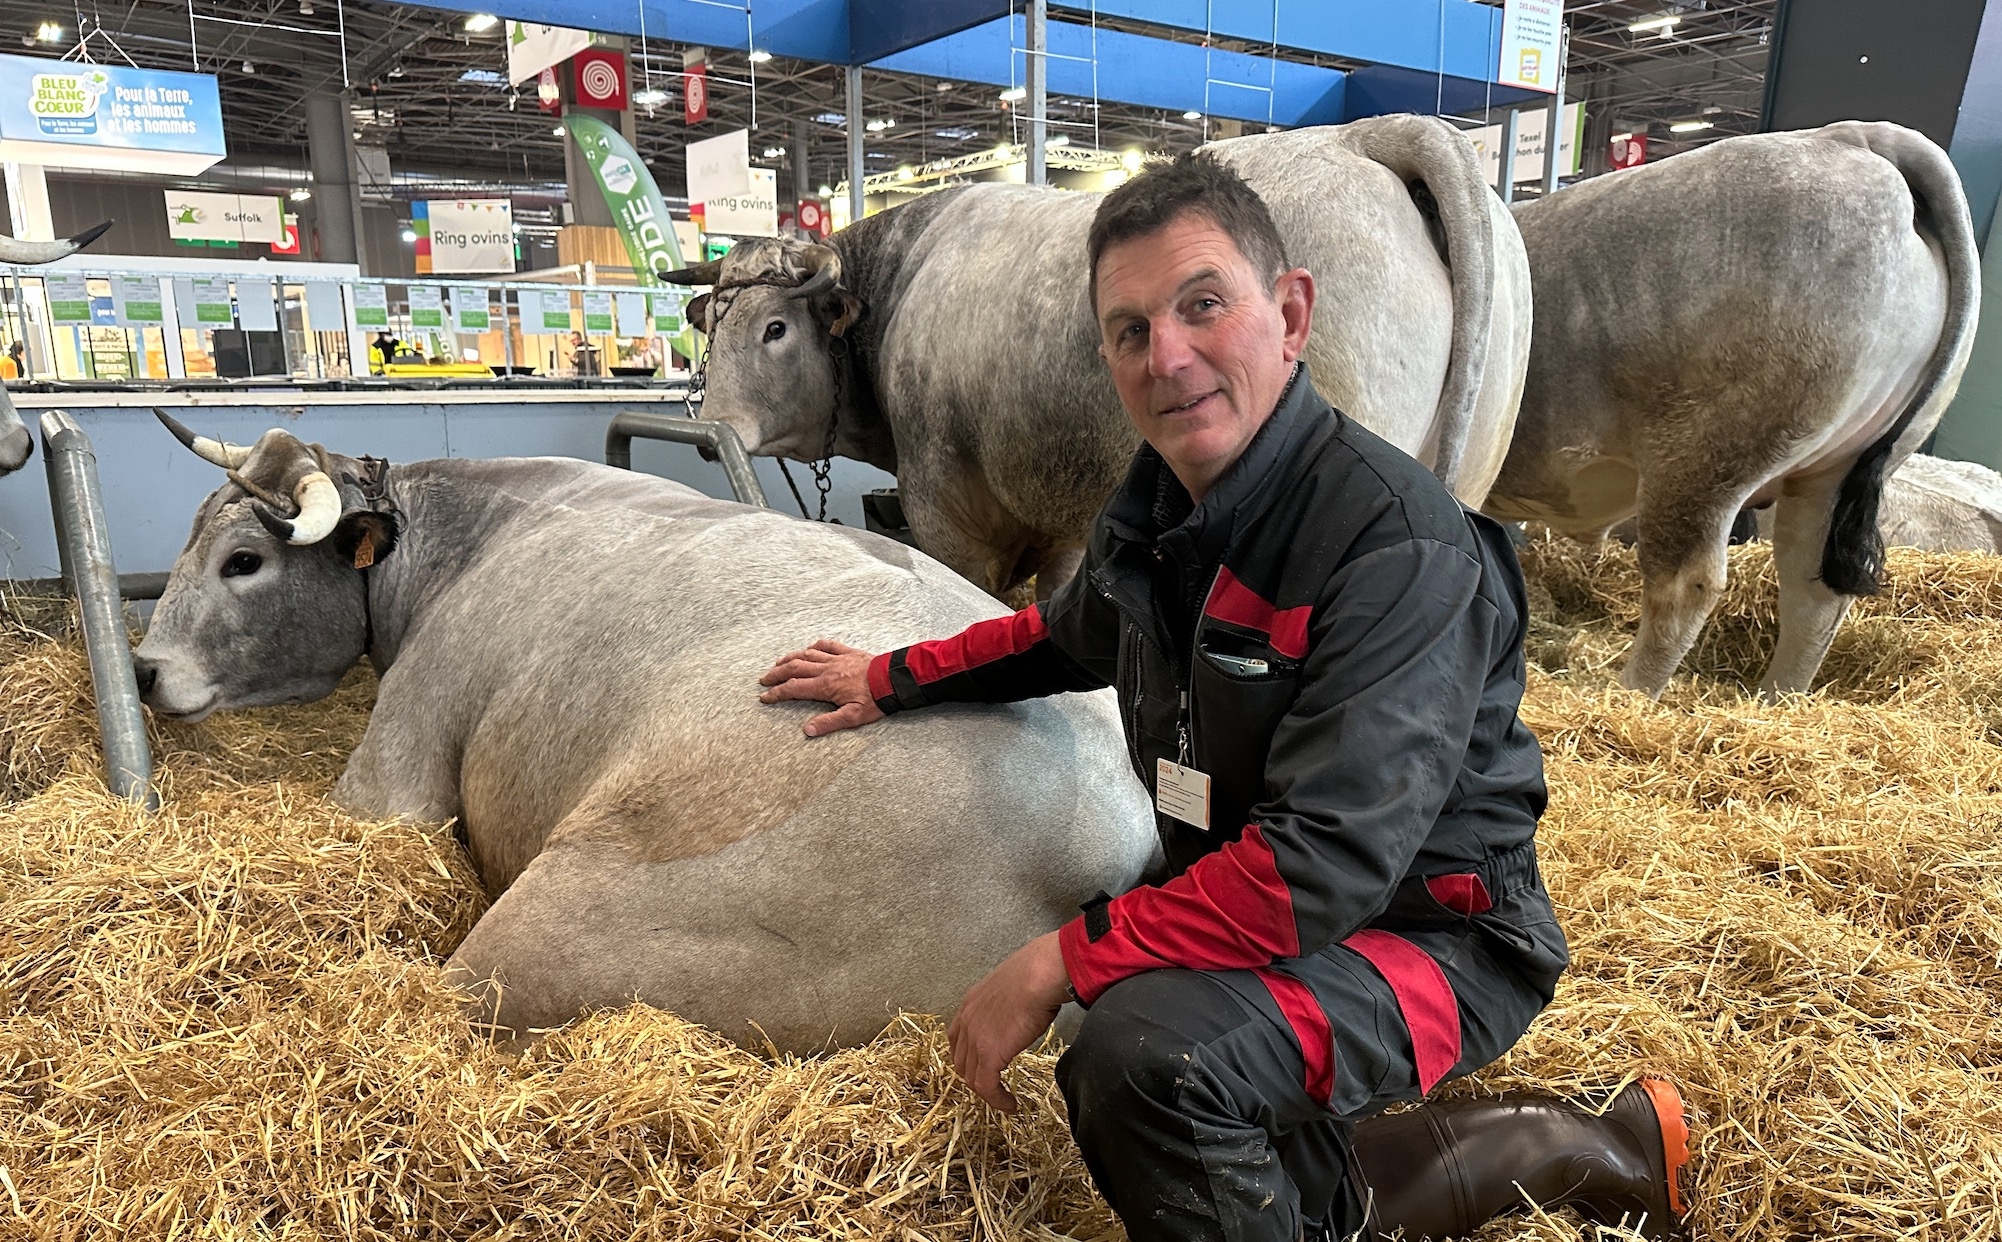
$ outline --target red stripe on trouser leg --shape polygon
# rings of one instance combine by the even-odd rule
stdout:
[[[1425,881],[1428,890],[1434,898],[1447,908],[1465,916],[1472,916],[1488,912],[1493,906],[1492,900],[1480,877],[1472,872],[1431,877]]]
[[[1048,630],[1035,604],[1012,615],[976,623],[954,637],[915,644],[906,650],[905,665],[921,686],[1012,655],[1020,654],[1048,636]]]
[[[1299,980],[1271,970],[1259,969],[1254,972],[1272,996],[1300,1043],[1304,1062],[1304,1086],[1313,1102],[1326,1107],[1331,1099],[1335,1072],[1331,1027],[1327,1016],[1307,986]]]
[[[1366,928],[1342,943],[1368,960],[1391,987],[1411,1036],[1414,1062],[1421,1092],[1429,1092],[1461,1058],[1461,1031],[1456,997],[1438,962],[1409,940],[1384,931]]]

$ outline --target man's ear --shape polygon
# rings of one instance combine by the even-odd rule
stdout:
[[[336,551],[356,569],[366,569],[387,557],[395,548],[399,533],[398,524],[393,514],[368,510],[355,510],[344,515],[331,536]]]
[[[1281,274],[1275,283],[1274,296],[1280,310],[1284,326],[1283,347],[1284,358],[1289,363],[1297,360],[1303,351],[1310,332],[1312,313],[1316,295],[1315,279],[1306,268],[1295,268]]]

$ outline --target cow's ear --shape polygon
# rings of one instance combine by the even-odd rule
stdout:
[[[706,334],[708,330],[706,314],[713,294],[703,293],[687,303],[684,309],[685,323]]]
[[[838,287],[830,295],[829,301],[836,315],[829,327],[830,336],[841,337],[863,316],[865,307],[863,302],[850,291]]]
[[[344,515],[331,537],[338,553],[356,569],[366,569],[387,557],[395,548],[399,534],[398,523],[394,514],[370,510],[354,510]]]

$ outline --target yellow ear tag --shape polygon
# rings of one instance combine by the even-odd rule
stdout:
[[[376,558],[375,537],[372,528],[364,527],[354,553],[353,568],[361,570],[372,566]]]

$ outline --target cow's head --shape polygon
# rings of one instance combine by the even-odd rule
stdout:
[[[311,701],[331,693],[370,643],[370,619],[365,570],[391,553],[398,533],[396,515],[383,490],[383,463],[337,455],[274,428],[247,449],[198,436],[163,413],[159,417],[194,452],[228,472],[228,482],[203,502],[134,662],[146,704],[165,717],[194,722],[217,710]]]
[[[664,275],[669,282],[714,287],[689,305],[688,318],[709,336],[703,418],[729,423],[752,454],[814,460],[825,456],[829,432],[837,416],[834,350],[846,348],[846,336],[863,312],[863,302],[841,284],[841,261],[832,247],[788,238],[759,238],[742,241],[721,259]]]
[[[112,226],[108,221],[74,237],[57,242],[27,242],[0,234],[0,263],[20,265],[46,264],[68,256],[102,234]],[[0,386],[0,477],[18,470],[31,458],[34,438],[21,419],[4,388]]]

